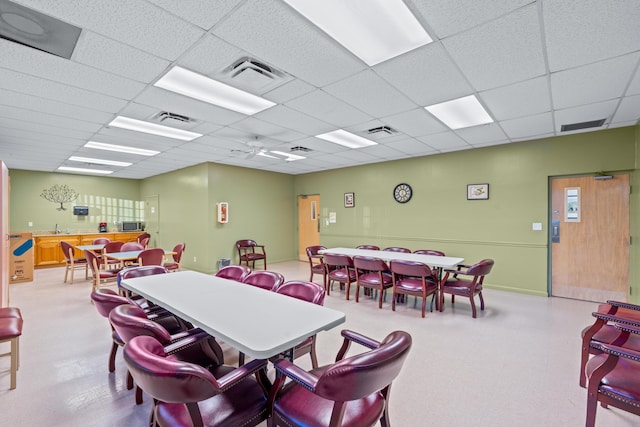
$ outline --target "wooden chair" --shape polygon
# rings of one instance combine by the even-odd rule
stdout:
[[[217,273],[216,271],[215,276],[227,279],[241,282],[251,273],[251,269],[249,267],[241,265],[231,265],[221,268]]]
[[[346,255],[326,253],[323,256],[324,263],[326,268],[326,278],[324,286],[328,296],[330,293],[332,282],[336,281],[345,286],[346,299],[349,300],[350,288],[350,284],[356,281],[356,274],[352,258]]]
[[[384,251],[392,252],[407,253],[411,253],[411,250],[407,248],[399,247],[387,247],[382,250]]]
[[[186,243],[181,243],[174,246],[173,250],[174,254],[171,255],[173,260],[169,262],[166,262],[162,265],[170,271],[180,271],[180,262],[184,251],[186,247]]]
[[[375,245],[360,245],[355,247],[357,248],[355,249],[372,250],[380,250],[380,247]]]
[[[236,247],[238,252],[239,260],[239,264],[245,263],[248,267],[251,262],[251,268],[255,270],[255,262],[261,260],[263,261],[263,267],[265,271],[267,268],[267,262],[266,253],[264,245],[258,245],[255,241],[251,240],[238,240],[236,243]]]
[[[64,283],[67,283],[67,279],[69,272],[71,273],[70,280],[69,284],[73,284],[74,277],[74,273],[75,269],[85,269],[85,280],[88,279],[88,263],[86,258],[79,258],[75,257],[75,250],[74,246],[69,243],[65,241],[61,241],[60,243],[65,259],[65,272]]]
[[[359,289],[361,286],[373,290],[379,291],[378,305],[381,309],[385,290],[393,286],[393,282],[389,268],[385,261],[381,259],[372,257],[354,256],[353,260],[356,273],[356,288],[355,301],[359,302]]]
[[[152,248],[148,249],[142,250],[138,256],[137,265],[140,266],[146,266],[151,265],[162,266],[164,261],[164,249],[158,248]]]
[[[429,295],[432,295],[431,306],[430,311],[433,311],[433,303],[438,292],[438,287],[432,275],[432,269],[427,265],[423,263],[403,260],[390,260],[389,267],[392,273],[393,288],[392,309],[394,312],[398,295],[407,295],[422,299],[422,309],[421,314],[423,318],[425,317],[426,301]]]
[[[313,281],[314,274],[321,274],[323,278],[323,285],[326,280],[326,269],[323,260],[323,256],[317,252],[324,250],[328,249],[324,246],[317,245],[319,246],[310,246],[306,248],[306,252],[308,259],[310,267],[310,277],[309,281]]]
[[[117,280],[117,275],[120,269],[111,269],[107,270],[100,268],[101,261],[95,253],[89,250],[85,250],[85,257],[92,272],[92,291],[98,289],[103,282],[105,283]]]
[[[441,285],[440,310],[443,311],[444,299],[444,294],[447,293],[451,295],[451,301],[454,305],[456,295],[469,298],[472,310],[472,317],[477,318],[475,300],[474,302],[475,294],[479,296],[481,304],[481,310],[484,310],[484,301],[482,293],[482,287],[485,276],[489,274],[495,262],[490,259],[485,259],[471,266],[467,265],[459,265],[457,270],[445,270],[446,273]]]

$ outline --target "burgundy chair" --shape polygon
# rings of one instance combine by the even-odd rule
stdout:
[[[387,263],[381,259],[370,257],[355,256],[353,260],[356,272],[356,302],[359,302],[359,290],[361,286],[373,290],[379,291],[378,302],[379,308],[382,308],[383,298],[387,288],[393,287],[393,281]]]
[[[355,249],[372,250],[380,250],[380,247],[375,245],[360,245],[355,247],[357,248]]]
[[[152,248],[148,249],[142,250],[138,256],[137,265],[140,266],[149,266],[147,265],[163,266],[164,258],[164,249],[158,248]]]
[[[61,241],[60,243],[65,259],[65,272],[64,283],[67,283],[67,278],[70,271],[71,273],[70,280],[69,284],[73,284],[74,277],[74,273],[75,269],[85,269],[85,279],[88,279],[88,263],[86,258],[76,258],[74,252],[75,251],[74,246],[65,241]]]
[[[485,259],[471,266],[465,265],[459,265],[457,270],[445,270],[446,273],[441,285],[440,310],[443,311],[444,301],[444,294],[447,293],[451,295],[451,301],[454,305],[456,295],[469,298],[472,309],[472,317],[476,318],[475,294],[479,296],[481,304],[481,310],[484,310],[484,301],[482,293],[483,287],[483,282],[486,275],[489,274],[494,264],[493,259]],[[467,279],[458,276],[468,277]]]
[[[349,300],[350,288],[350,284],[356,281],[356,274],[352,258],[346,255],[325,253],[323,257],[327,273],[326,274],[325,288],[327,295],[330,295],[330,290],[333,282],[336,281],[345,286],[346,288],[346,299]]]
[[[10,390],[15,389],[17,385],[17,372],[19,369],[19,339],[22,334],[23,322],[19,309],[14,310],[5,310],[2,317],[0,317],[0,345],[9,342],[10,344],[10,352],[1,354],[0,356],[10,356]]]
[[[238,240],[236,243],[236,247],[238,252],[239,260],[239,264],[245,263],[248,267],[251,262],[251,268],[255,270],[255,262],[261,260],[262,260],[264,265],[263,267],[265,271],[267,268],[267,259],[265,250],[264,245],[258,245],[255,241],[246,239],[244,240]]]
[[[172,255],[173,261],[171,262],[166,262],[162,265],[170,271],[178,271],[180,268],[180,262],[184,251],[186,247],[186,243],[181,243],[174,246],[173,250],[174,254]]]
[[[158,274],[165,274],[169,272],[169,270],[163,266],[153,265],[147,266],[132,266],[123,268],[117,275],[117,284],[119,292],[122,295],[142,306],[148,305],[145,299],[139,296],[135,295],[125,288],[121,286],[121,281],[125,279],[148,276]]]
[[[138,243],[142,245],[146,248],[146,245],[143,243],[144,239],[147,239],[147,244],[151,236],[149,233],[145,232],[137,236],[136,241]]]
[[[614,326],[621,333],[612,344],[595,344],[601,353],[595,356],[588,361],[585,368],[587,378],[587,403],[586,426],[593,427],[595,423],[598,401],[605,408],[612,406],[640,416],[640,351],[630,349],[622,344],[618,344],[627,341],[630,334],[640,336],[640,324],[636,323],[632,326],[619,323]]]
[[[105,244],[102,251],[103,255],[108,253],[121,252],[121,248],[125,242],[116,241],[112,241]],[[103,262],[103,268],[108,269],[115,266],[117,269],[120,265],[122,263],[118,260],[109,258],[105,256],[102,256],[101,258]]]
[[[215,276],[227,279],[241,282],[251,273],[251,269],[249,267],[241,265],[231,265],[221,268],[217,273],[216,271]]]
[[[322,286],[310,281],[289,281],[276,286],[272,291],[318,305],[324,305],[325,292]],[[295,359],[305,354],[310,354],[313,369],[318,367],[316,348],[316,335],[313,335],[295,347],[293,351],[293,358]]]
[[[97,239],[93,239],[92,244],[94,245],[105,244],[110,242],[111,240],[108,238],[95,238]]]
[[[609,300],[606,304],[602,304],[598,307],[598,311],[591,314],[596,318],[594,324],[585,328],[582,332],[582,337],[580,371],[580,378],[579,382],[581,387],[586,387],[585,367],[591,355],[603,354],[600,348],[600,344],[611,344],[620,336],[620,331],[615,328],[615,323],[620,323],[633,325],[640,322],[640,306],[629,303]],[[627,340],[623,343],[619,341],[617,345],[623,345],[630,350],[640,351],[640,336],[633,334],[628,334]]]
[[[429,295],[432,295],[430,311],[433,311],[433,302],[437,294],[438,288],[436,283],[432,275],[432,269],[427,265],[423,263],[403,260],[390,260],[389,267],[392,273],[393,290],[392,309],[394,312],[398,295],[407,295],[422,299],[422,309],[421,314],[424,319],[425,315],[426,301]]]
[[[436,256],[445,256],[445,253],[441,251],[435,250],[430,250],[426,249],[428,250],[416,250],[412,253],[419,254]]]
[[[411,250],[406,248],[400,247],[386,247],[388,248],[384,248],[383,251],[393,252],[406,253],[411,253]]]
[[[121,252],[140,251],[144,250],[144,248],[140,243],[134,242],[127,242],[123,244],[121,248]]]
[[[146,237],[144,238],[137,243],[140,243],[143,247],[143,248],[147,249],[150,239],[149,237]]]
[[[101,268],[100,267],[101,260],[98,257],[93,251],[85,250],[85,257],[92,272],[92,291],[98,289],[103,282],[116,281],[119,270],[113,269],[106,270]]]
[[[156,401],[150,425],[163,427],[242,426],[250,427],[259,425],[268,418],[267,401],[264,390],[268,387],[265,371],[267,362],[263,360],[254,360],[239,368],[221,365],[207,369],[199,365],[179,360],[168,352],[157,339],[147,336],[139,336],[131,339],[124,348],[125,361],[136,383]]]
[[[284,276],[279,273],[271,271],[253,271],[242,280],[242,283],[248,284],[254,286],[267,290],[271,291],[274,287],[278,286],[284,282]]]
[[[323,260],[323,256],[317,252],[324,250],[328,249],[324,246],[316,245],[318,246],[310,246],[306,248],[306,252],[308,259],[310,267],[310,277],[309,281],[313,281],[314,274],[319,274],[323,276],[323,285],[326,280],[326,269]]]
[[[273,363],[278,375],[269,396],[269,409],[272,415],[268,422],[269,427],[285,426],[328,427],[350,426],[367,427],[377,425],[378,421],[382,427],[391,426],[388,412],[391,384],[398,375],[407,357],[412,344],[411,336],[403,331],[392,332],[380,342],[351,331],[343,330],[344,342],[333,364],[306,371],[286,359],[281,359]],[[352,341],[371,349],[366,352],[345,358]]]

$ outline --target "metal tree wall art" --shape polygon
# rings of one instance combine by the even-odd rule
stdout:
[[[66,185],[62,185],[56,184],[48,189],[44,189],[40,196],[51,202],[56,203],[60,203],[60,207],[56,209],[60,211],[66,209],[63,204],[76,200],[79,195],[76,191],[70,188]]]

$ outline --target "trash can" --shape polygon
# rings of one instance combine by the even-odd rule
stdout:
[[[10,241],[9,277],[9,284],[33,281],[34,269],[34,253],[32,233],[13,233],[9,235]]]

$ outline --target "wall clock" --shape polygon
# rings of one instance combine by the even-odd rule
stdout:
[[[411,199],[412,195],[412,189],[410,185],[406,183],[402,183],[397,185],[394,189],[393,194],[394,199],[399,203],[407,203]]]

